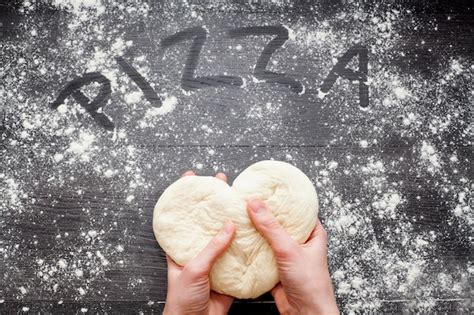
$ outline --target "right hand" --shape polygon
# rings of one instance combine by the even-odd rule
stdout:
[[[203,250],[192,259],[186,263],[184,267],[179,265],[166,255],[168,270],[168,281],[166,301],[163,313],[167,315],[174,314],[226,314],[231,306],[234,298],[226,295],[211,291],[209,275],[211,269],[218,257],[222,255],[231,244],[237,227],[229,221],[224,227],[208,244]],[[218,173],[215,177],[227,183],[227,177],[222,173]],[[188,171],[182,176],[191,176],[195,175],[193,171]]]
[[[327,262],[327,233],[318,219],[315,227],[305,244],[301,245],[286,232],[265,204],[259,200],[250,200],[247,209],[251,220],[258,231],[268,242],[276,257],[280,282],[271,291],[280,314],[339,314],[333,290]]]

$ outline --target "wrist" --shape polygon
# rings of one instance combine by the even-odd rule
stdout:
[[[339,314],[339,311],[337,305],[335,301],[327,301],[327,303],[318,303],[320,304],[314,306],[314,310],[312,312],[306,313],[309,314],[314,314],[335,315]]]
[[[319,314],[326,315],[333,315],[339,314],[339,312],[335,299],[327,298],[322,298],[320,295],[317,300],[313,300],[297,309],[296,314],[307,315],[315,315]]]
[[[307,292],[312,292],[311,296],[308,298],[309,304],[301,312],[301,314],[339,314],[339,312],[336,301],[330,277],[329,276],[324,280],[318,283],[318,285]]]
[[[190,312],[186,311],[176,308],[171,308],[166,306],[166,303],[162,314],[163,315],[208,315],[204,312]]]

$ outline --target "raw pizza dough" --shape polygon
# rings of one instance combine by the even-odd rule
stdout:
[[[315,225],[318,213],[318,199],[314,186],[307,176],[297,168],[287,163],[278,161],[261,161],[250,166],[235,179],[232,186],[214,177],[206,176],[184,176],[168,187],[160,197],[154,209],[153,226],[155,236],[163,250],[179,265],[184,265],[202,250],[221,228],[227,219],[232,220],[236,226],[236,233],[233,242],[229,248],[217,261],[211,270],[210,279],[212,290],[239,298],[255,298],[272,289],[279,281],[275,257],[269,245],[253,226],[247,214],[246,201],[256,197],[263,200],[269,207],[280,223],[291,236],[300,243],[305,243]]]

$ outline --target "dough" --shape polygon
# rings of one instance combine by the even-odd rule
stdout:
[[[255,198],[262,199],[269,207],[280,223],[292,237],[300,243],[305,243],[315,225],[318,213],[318,199],[314,186],[307,176],[297,168],[287,163],[278,161],[261,161],[250,166],[235,179],[232,186],[214,177],[206,176],[187,176],[181,178],[169,186],[160,197],[155,207],[153,217],[153,227],[156,239],[163,250],[178,264],[184,265],[202,250],[228,219],[232,220],[237,228],[234,240],[230,247],[217,261],[211,270],[210,279],[212,290],[239,298],[255,298],[272,289],[279,281],[275,257],[269,245],[253,226],[247,214],[246,201]]]

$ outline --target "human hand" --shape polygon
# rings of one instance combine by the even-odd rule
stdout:
[[[280,314],[339,314],[333,290],[327,262],[327,233],[318,219],[315,227],[305,244],[301,245],[286,232],[263,202],[259,200],[250,200],[247,209],[250,218],[257,230],[268,242],[275,254],[278,267],[280,282],[271,291]]]
[[[204,249],[183,267],[178,265],[166,254],[168,270],[168,288],[165,306],[163,314],[227,314],[228,311],[233,301],[233,297],[217,293],[210,290],[209,272],[216,260],[231,244],[235,231],[235,225],[229,220],[219,232],[208,244]],[[215,177],[226,182],[228,178],[222,173],[218,173]],[[190,176],[195,175],[192,171],[188,171],[182,176]]]

